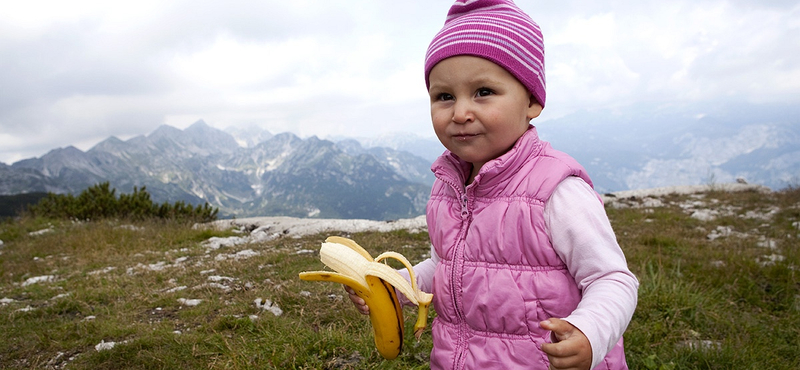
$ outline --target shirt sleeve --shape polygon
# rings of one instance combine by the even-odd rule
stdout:
[[[578,328],[588,339],[592,348],[592,368],[598,365],[623,335],[634,312],[637,302],[638,280],[628,268],[623,252],[619,246],[603,206],[593,189],[580,177],[569,177],[559,184],[545,206],[544,213],[545,221],[553,247],[566,265],[582,293],[582,298],[576,309],[567,317],[563,319]]]
[[[430,252],[431,257],[422,261],[413,267],[419,289],[430,294],[432,291],[432,282],[436,266],[440,258],[436,253],[434,248],[431,245]],[[397,290],[398,297],[402,305],[411,305],[412,303],[401,293]],[[407,270],[405,268],[397,270],[405,279],[410,281],[410,276]]]

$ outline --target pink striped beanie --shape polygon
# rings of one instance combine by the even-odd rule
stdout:
[[[505,69],[517,78],[537,100],[541,106],[545,105],[544,45],[541,30],[536,23],[510,0],[457,0],[450,9],[443,28],[436,34],[427,51],[425,63],[425,74],[426,86],[430,87],[429,76],[432,69],[438,62],[450,57],[460,55],[471,55],[489,60]]]

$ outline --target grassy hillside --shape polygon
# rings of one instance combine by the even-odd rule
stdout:
[[[429,331],[419,343],[410,334],[415,311],[406,310],[406,347],[398,360],[385,361],[375,352],[368,320],[355,312],[339,285],[299,281],[297,272],[323,268],[315,252],[326,235],[278,239],[267,242],[221,246],[208,238],[238,236],[233,232],[196,229],[184,224],[157,222],[126,224],[110,222],[78,223],[27,219],[0,223],[0,333],[0,368],[21,369],[349,369],[426,369],[431,343]],[[704,194],[618,200],[606,207],[632,270],[640,278],[639,305],[625,337],[628,359],[631,369],[800,369],[800,279],[796,268],[800,265],[800,192],[796,189],[773,193],[744,192],[740,193],[709,192]],[[427,233],[394,232],[347,235],[374,253],[395,249],[416,263],[428,254]]]

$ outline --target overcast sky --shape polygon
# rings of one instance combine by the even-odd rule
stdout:
[[[73,145],[85,151],[111,135],[124,139],[148,133],[164,123],[183,129],[201,118],[216,128],[256,125],[275,133],[291,131],[301,136],[371,136],[405,130],[433,137],[422,71],[424,54],[433,35],[440,29],[452,1],[433,0],[164,1],[46,1],[28,0],[0,2],[0,161],[9,164],[24,158],[38,157],[55,148]],[[548,102],[540,123],[581,109],[624,108],[635,103],[674,104],[730,99],[758,103],[800,104],[800,2],[759,0],[685,0],[549,1],[517,0],[517,4],[541,26],[545,35]]]

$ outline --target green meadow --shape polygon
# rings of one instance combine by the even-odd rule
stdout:
[[[298,272],[323,268],[316,252],[327,235],[350,236],[375,255],[393,249],[417,263],[429,254],[428,234],[400,231],[282,237],[266,242],[217,244],[213,242],[247,235],[240,230],[219,230],[171,220],[105,220],[85,222],[30,217],[3,221],[0,230],[0,369],[427,369],[431,343],[429,330],[418,342],[411,333],[416,310],[405,310],[406,333],[404,351],[397,360],[384,361],[374,348],[369,320],[355,311],[340,285],[298,280]],[[701,194],[619,199],[606,207],[631,269],[640,279],[639,304],[624,338],[630,369],[798,369],[800,360],[800,189],[791,188],[771,193],[709,191]]]

